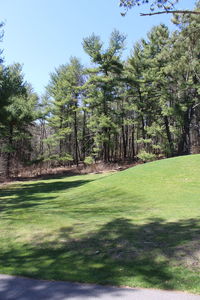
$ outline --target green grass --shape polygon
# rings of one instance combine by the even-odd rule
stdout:
[[[0,189],[0,273],[20,275],[43,279],[62,280],[143,287],[183,290],[200,293],[200,158],[200,154],[158,161],[138,166],[125,171],[112,174],[101,174],[64,177],[53,179],[10,184]]]

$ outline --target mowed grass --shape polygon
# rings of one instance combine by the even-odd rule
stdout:
[[[1,187],[0,192],[0,273],[22,275],[36,278],[56,280],[64,280],[136,287],[150,287],[168,289],[185,290],[200,293],[200,155],[187,156],[163,160],[141,165],[119,173],[82,175],[45,180],[11,184]]]

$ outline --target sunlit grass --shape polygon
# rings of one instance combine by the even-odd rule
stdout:
[[[200,212],[199,208],[200,200],[200,155],[173,158],[137,166],[122,172],[105,174],[94,174],[20,183],[10,184],[0,189],[0,273],[25,275],[37,278],[71,280],[85,282],[146,287],[152,287],[200,292]]]

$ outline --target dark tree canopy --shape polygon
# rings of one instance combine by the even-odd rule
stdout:
[[[144,16],[149,16],[158,14],[171,13],[175,13],[188,14],[186,13],[193,14],[200,14],[200,11],[194,10],[176,10],[176,4],[181,1],[179,0],[120,0],[120,7],[122,7],[124,8],[124,12],[120,14],[122,14],[122,16],[124,16],[128,10],[136,6],[144,5],[144,4],[148,5],[150,12],[148,13],[142,13],[139,15]]]

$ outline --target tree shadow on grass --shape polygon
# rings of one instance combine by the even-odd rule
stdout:
[[[75,180],[71,182],[69,181],[40,182],[36,182],[28,184],[22,185],[13,186],[9,186],[0,190],[0,214],[2,213],[5,215],[12,214],[16,212],[16,210],[30,208],[36,206],[42,205],[49,202],[49,203],[53,200],[57,198],[58,194],[54,195],[53,193],[59,193],[65,192],[69,189],[75,188],[84,185],[94,180]]]
[[[71,239],[72,228],[61,228],[55,237],[50,241],[47,236],[38,236],[32,240],[32,243],[26,244],[11,244],[7,250],[0,249],[0,266],[4,273],[9,272],[10,274],[21,275],[35,278],[95,283],[114,285],[124,285],[162,288],[163,289],[191,290],[195,287],[200,292],[200,277],[194,272],[189,270],[187,265],[188,249],[190,249],[188,254],[194,258],[194,262],[199,271],[200,263],[195,255],[199,251],[200,235],[199,220],[194,219],[186,220],[181,220],[177,222],[166,223],[161,219],[150,220],[144,225],[134,224],[129,219],[121,218],[107,223],[96,232],[92,232],[85,237],[78,239]],[[187,272],[179,272],[184,269]]]
[[[66,170],[61,170],[54,173],[48,173],[39,175],[16,177],[11,177],[11,181],[14,182],[28,181],[49,180],[56,179],[60,179],[73,176],[79,176],[87,174],[88,173],[81,172],[77,169],[68,169]],[[4,182],[4,180],[1,181]]]

